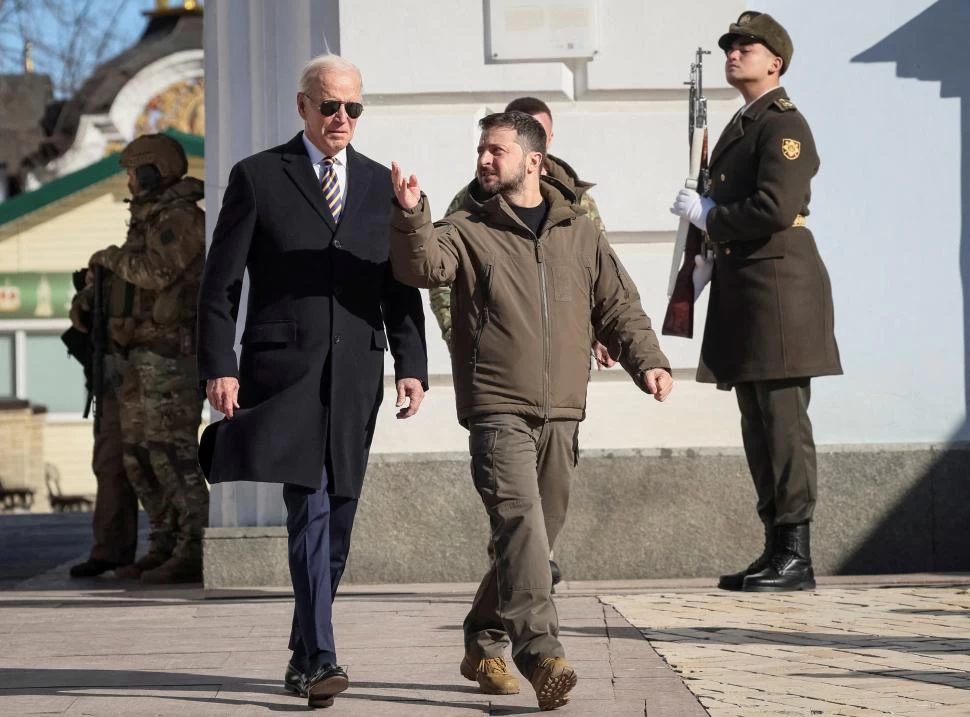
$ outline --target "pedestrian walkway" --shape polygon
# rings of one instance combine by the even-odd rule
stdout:
[[[910,715],[914,717],[968,717],[970,713],[970,592],[966,582],[952,586],[821,588],[815,593],[734,594],[721,591],[690,593],[669,591],[601,598],[638,626],[663,658],[681,675],[712,717],[875,717],[885,715]]]
[[[866,717],[883,715],[970,716],[970,576],[897,576],[870,579],[866,585],[843,578],[824,578],[817,593],[735,594],[711,589],[712,580],[566,583],[557,598],[564,645],[581,678],[572,702],[555,714],[589,717]],[[66,579],[67,563],[0,593],[0,716],[61,715],[80,717],[239,717],[309,711],[305,702],[281,690],[293,598],[283,589],[213,592],[200,589],[146,589],[107,578],[76,583]],[[472,597],[474,585],[350,586],[338,599],[335,623],[341,662],[348,666],[352,687],[324,715],[336,717],[448,717],[537,714],[532,688],[524,680],[519,696],[485,696],[457,673],[462,650],[460,625]]]
[[[205,597],[203,590],[142,590],[104,579],[87,582],[88,590],[64,584],[65,566],[0,595],[0,715],[22,717],[38,714],[95,717],[240,717],[307,711],[306,701],[283,693],[280,680],[289,655],[286,646],[292,614],[292,598],[282,591],[249,592],[246,598]],[[339,659],[348,666],[352,686],[323,714],[344,717],[433,717],[537,714],[534,690],[524,680],[520,695],[487,697],[457,672],[462,655],[461,622],[470,603],[474,585],[450,586],[347,588],[334,610]],[[704,717],[704,709],[637,631],[611,608],[590,595],[563,595],[557,601],[566,651],[581,677],[571,703],[558,712],[563,715]]]

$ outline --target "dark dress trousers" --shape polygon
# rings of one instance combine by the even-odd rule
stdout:
[[[715,247],[716,259],[697,379],[734,387],[742,417],[741,425],[746,453],[758,495],[758,512],[765,524],[795,524],[811,520],[816,500],[815,447],[808,412],[811,377],[842,374],[834,327],[834,312],[830,279],[807,223],[811,179],[819,169],[819,160],[809,125],[780,86],[759,98],[725,129],[711,153],[709,195],[717,205],[707,215],[707,232]]]
[[[199,298],[198,353],[200,379],[236,377],[240,380],[239,408],[232,419],[211,424],[202,435],[199,459],[210,483],[241,480],[283,483],[296,605],[291,643],[296,663],[335,661],[330,615],[332,597],[346,558],[356,501],[360,494],[377,415],[382,398],[384,353],[389,347],[394,358],[396,379],[416,378],[427,388],[427,359],[420,292],[394,280],[389,261],[389,216],[393,194],[388,169],[348,147],[345,201],[339,224],[333,220],[300,133],[289,142],[240,161],[232,168],[205,267]],[[239,364],[233,348],[244,269],[250,273],[247,311]]]

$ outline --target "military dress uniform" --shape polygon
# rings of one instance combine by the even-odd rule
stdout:
[[[716,255],[697,380],[734,388],[740,410],[744,448],[758,498],[757,511],[765,527],[765,552],[741,573],[722,576],[719,584],[723,589],[778,590],[814,588],[809,542],[809,527],[816,501],[816,456],[808,410],[811,377],[842,374],[835,334],[831,283],[808,223],[811,178],[818,172],[819,160],[809,125],[782,87],[776,87],[752,102],[734,118],[721,135],[711,154],[708,198],[714,201],[706,216],[706,230]],[[718,42],[726,52],[738,37],[761,43],[784,60],[783,73],[792,55],[790,37],[769,15],[748,11]]]

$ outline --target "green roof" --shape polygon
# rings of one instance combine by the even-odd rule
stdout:
[[[120,152],[116,152],[93,164],[58,178],[33,191],[23,193],[0,203],[0,226],[19,218],[122,172],[119,163]],[[179,141],[188,156],[204,157],[204,137],[167,129],[164,133]]]

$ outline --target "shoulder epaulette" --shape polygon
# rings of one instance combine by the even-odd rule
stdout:
[[[797,109],[790,99],[786,98],[780,98],[775,100],[773,104],[782,112],[792,111]]]

